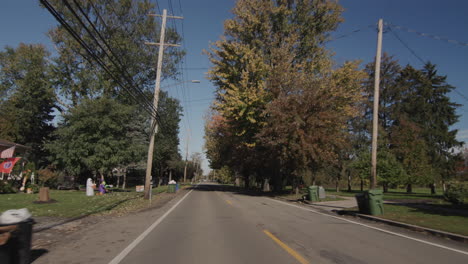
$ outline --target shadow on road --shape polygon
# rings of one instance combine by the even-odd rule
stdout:
[[[200,191],[211,192],[215,191],[222,192],[228,192],[241,195],[261,197],[273,197],[291,194],[290,190],[281,191],[277,192],[264,192],[260,190],[256,189],[246,189],[242,187],[238,187],[229,185],[215,184],[200,184],[196,187],[191,187],[188,189],[193,189],[196,191]],[[291,201],[297,201],[297,199],[291,199]]]
[[[33,262],[43,255],[48,253],[49,251],[45,249],[35,249],[31,250],[31,263]]]

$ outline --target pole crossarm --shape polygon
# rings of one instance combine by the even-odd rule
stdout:
[[[160,44],[162,43],[149,42],[145,42],[144,44],[152,46],[158,46],[162,45],[165,46],[178,47],[182,46],[179,44],[174,44],[166,43]]]
[[[166,18],[179,19],[184,19],[183,17],[179,16],[166,16]],[[148,13],[148,16],[155,17],[163,17],[163,15],[155,14],[150,13],[149,15]]]

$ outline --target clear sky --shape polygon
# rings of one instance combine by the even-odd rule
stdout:
[[[468,8],[468,1],[454,0],[344,0],[339,2],[346,8],[343,14],[345,19],[333,36],[347,35],[327,44],[335,53],[336,62],[359,59],[365,64],[372,60],[375,55],[376,43],[376,28],[369,25],[376,25],[379,18],[383,18],[385,22],[404,27],[420,32],[468,43],[468,17],[465,12]],[[204,116],[208,110],[211,98],[213,98],[214,87],[206,78],[207,69],[210,65],[208,59],[201,52],[209,47],[209,43],[218,40],[223,32],[223,21],[231,16],[230,12],[236,0],[172,0],[172,9],[170,4],[171,0],[152,1],[160,3],[160,9],[167,8],[169,13],[185,16],[183,21],[169,22],[169,26],[174,26],[185,36],[184,47],[187,52],[183,80],[202,80],[199,84],[186,83],[182,85],[172,85],[176,81],[169,81],[162,84],[164,90],[180,99],[185,110],[180,133],[181,144],[179,148],[184,156],[187,134],[190,130],[189,153],[203,152]],[[456,87],[458,91],[450,94],[453,101],[465,105],[458,110],[460,122],[453,127],[459,130],[459,140],[468,141],[468,100],[461,96],[468,98],[468,47],[442,41],[395,29],[398,35],[415,54],[425,61],[429,60],[438,66],[439,73],[448,76],[448,83]],[[57,24],[53,17],[45,10],[39,7],[38,0],[2,0],[2,6],[0,10],[0,46],[3,50],[4,45],[17,46],[20,42],[29,43],[43,43],[53,51],[53,47],[45,34],[50,28]],[[383,36],[383,51],[395,56],[402,65],[410,64],[419,69],[422,64],[390,31]],[[357,29],[362,30],[349,35],[347,34]],[[203,168],[207,171],[206,159]]]

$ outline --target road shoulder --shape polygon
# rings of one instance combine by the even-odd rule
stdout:
[[[33,235],[33,243],[32,252],[34,263],[107,263],[138,236],[157,219],[161,216],[188,192],[190,188],[179,191],[177,194],[162,194],[156,199],[152,201],[152,205],[145,209],[122,216],[117,216],[109,215],[88,217],[64,224]]]

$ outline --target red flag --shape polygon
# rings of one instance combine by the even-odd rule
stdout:
[[[14,154],[15,148],[15,146],[14,146],[12,147],[11,147],[2,151],[0,154],[0,158],[12,158]]]
[[[7,173],[11,173],[12,170],[16,162],[22,158],[9,158],[0,164],[0,172]]]

